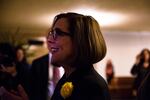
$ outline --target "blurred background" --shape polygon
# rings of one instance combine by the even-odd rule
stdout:
[[[95,68],[105,79],[105,72],[106,60],[111,59],[113,63],[115,73],[115,77],[132,77],[130,71],[135,61],[136,55],[140,53],[142,49],[146,48],[150,49],[150,5],[149,7],[150,1],[148,0],[0,0],[0,42],[9,42],[14,45],[22,45],[26,48],[27,56],[28,63],[32,63],[32,60],[45,54],[48,52],[45,41],[46,32],[51,26],[53,18],[55,15],[61,12],[74,12],[81,13],[86,15],[90,15],[97,19],[101,27],[102,32],[106,41],[107,47],[107,54],[105,58],[100,62],[95,64]]]

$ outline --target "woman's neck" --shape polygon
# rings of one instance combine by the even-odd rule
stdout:
[[[71,73],[75,71],[77,69],[75,67],[65,66],[64,65],[65,75],[67,77],[69,77]]]

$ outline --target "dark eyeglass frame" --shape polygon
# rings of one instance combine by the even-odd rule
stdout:
[[[58,37],[68,36],[72,36],[72,34],[67,32],[64,32],[59,29],[57,29],[50,31],[48,34],[47,38],[49,38],[51,35],[55,41]]]

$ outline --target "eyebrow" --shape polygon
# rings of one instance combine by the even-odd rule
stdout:
[[[66,33],[66,34],[71,35],[70,32],[67,32],[63,31],[59,28],[55,28],[55,29],[51,31],[54,31],[55,30],[59,32]]]
[[[65,32],[63,31],[59,28],[54,28],[56,29],[52,29],[52,31],[57,30],[55,31]],[[64,33],[68,33],[70,32],[66,32]]]
[[[56,29],[52,29],[55,30],[62,31],[63,32],[60,28],[54,28]]]

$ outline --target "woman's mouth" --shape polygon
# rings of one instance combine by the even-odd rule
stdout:
[[[58,52],[59,50],[59,48],[53,47],[51,47],[51,52],[52,54]]]

